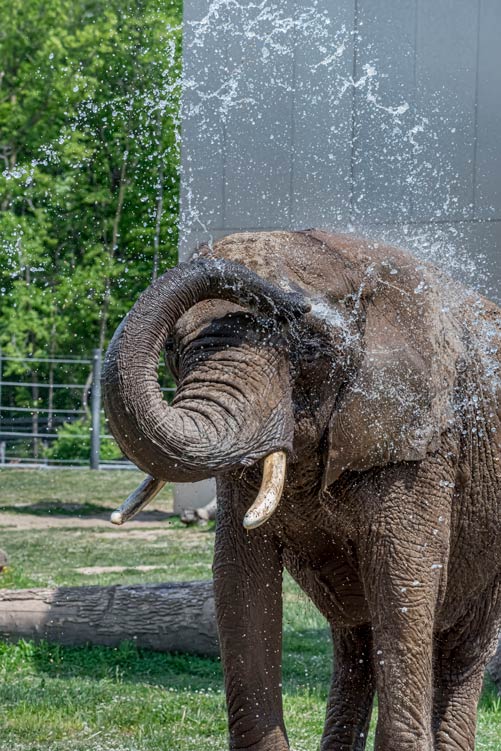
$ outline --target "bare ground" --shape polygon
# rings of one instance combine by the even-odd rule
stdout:
[[[18,530],[26,530],[56,528],[92,528],[101,527],[109,529],[111,535],[128,533],[133,531],[162,528],[173,515],[169,512],[157,511],[149,511],[141,514],[132,521],[128,522],[124,527],[113,527],[110,521],[110,513],[82,517],[55,514],[41,515],[25,513],[0,512],[0,528],[10,528]]]

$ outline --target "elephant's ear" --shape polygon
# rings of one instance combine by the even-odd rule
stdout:
[[[416,269],[414,264],[392,264],[391,260],[374,267],[370,294],[365,300],[365,326],[361,335],[361,352],[358,365],[331,417],[328,434],[328,453],[323,482],[324,489],[336,481],[345,470],[361,471],[395,462],[422,460],[427,453],[437,448],[440,436],[452,417],[454,385],[457,361],[461,351],[460,335],[452,320],[429,270]]]

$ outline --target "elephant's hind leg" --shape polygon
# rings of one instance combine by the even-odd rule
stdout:
[[[369,624],[357,628],[333,629],[333,638],[335,654],[335,665],[330,696],[328,702],[325,727],[320,751],[364,751],[366,743],[375,689],[375,683],[372,666],[372,633]]]
[[[471,608],[463,622],[463,626],[455,627],[437,637],[434,664],[434,691],[433,728],[435,740],[435,751],[473,751],[475,747],[475,738],[477,718],[477,707],[482,687],[485,665],[496,644],[498,628],[498,618],[501,605],[501,588],[497,583],[494,590],[484,596]]]

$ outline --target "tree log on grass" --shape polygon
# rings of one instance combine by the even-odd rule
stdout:
[[[185,652],[210,656],[219,654],[215,616],[212,583],[205,581],[194,582],[142,585],[62,587],[50,589],[0,590],[0,638],[12,640],[23,639],[44,640],[70,646],[89,644],[115,646],[125,641],[132,641],[139,647],[168,652]]]

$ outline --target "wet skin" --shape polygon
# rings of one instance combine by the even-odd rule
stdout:
[[[235,733],[231,748],[255,747],[260,748],[288,748],[281,713],[279,655],[281,630],[280,593],[281,570],[284,565],[330,622],[336,649],[337,662],[322,745],[323,749],[364,749],[374,690],[379,689],[378,749],[471,749],[474,743],[476,708],[486,659],[496,637],[500,614],[499,577],[495,567],[500,538],[499,525],[494,518],[484,527],[483,538],[468,539],[461,518],[472,513],[482,498],[462,496],[461,488],[443,495],[442,486],[456,476],[457,460],[439,453],[416,466],[366,472],[364,477],[347,477],[329,492],[299,500],[290,488],[274,518],[251,536],[241,530],[241,515],[256,486],[219,482],[220,507],[214,572],[226,666],[228,696],[235,695],[234,675],[238,675],[238,711],[230,711],[230,725]],[[466,582],[464,576],[448,577],[460,565],[472,573]],[[241,602],[235,600],[235,576],[245,595]],[[266,650],[260,676],[255,652]],[[402,471],[410,472],[406,488],[402,488]],[[266,615],[265,622],[248,617],[255,612]],[[242,633],[235,632],[236,623],[241,623]],[[252,712],[259,703],[259,718]],[[234,554],[244,548],[244,556]],[[229,612],[226,597],[232,601]]]
[[[360,751],[364,749],[374,693],[379,694],[376,751],[473,751],[477,707],[485,663],[494,644],[501,615],[501,469],[499,378],[500,312],[490,302],[474,297],[432,268],[393,248],[313,231],[302,233],[258,233],[227,238],[201,255],[239,262],[284,290],[302,293],[312,309],[292,322],[273,323],[263,311],[223,299],[205,301],[195,298],[168,333],[168,361],[180,384],[176,402],[186,435],[191,431],[195,442],[186,450],[194,467],[197,442],[205,445],[212,430],[220,437],[234,436],[224,463],[208,472],[218,476],[218,516],[214,570],[216,605],[226,685],[231,750],[282,751],[289,748],[282,713],[281,682],[281,580],[285,566],[331,624],[336,658],[321,751]],[[278,449],[288,452],[286,484],[277,512],[257,530],[245,531],[241,523],[259,488],[263,457]],[[134,460],[136,448],[122,437],[122,447]],[[143,464],[149,435],[145,427],[140,459]],[[149,414],[141,413],[141,424],[148,424]],[[184,458],[174,456],[175,472]]]

